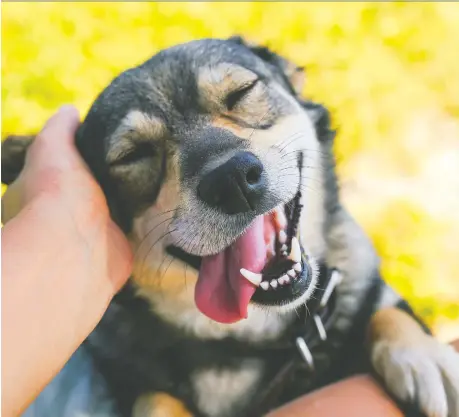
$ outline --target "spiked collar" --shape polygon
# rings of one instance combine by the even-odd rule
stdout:
[[[300,371],[311,377],[324,371],[330,360],[323,362],[322,358],[328,358],[324,353],[329,347],[329,337],[328,333],[335,320],[336,288],[342,281],[342,273],[337,269],[328,267],[323,261],[319,268],[319,276],[316,290],[313,297],[298,313],[298,318],[282,342],[263,347],[267,350],[277,349],[285,354],[288,359],[276,374],[265,387],[262,392],[258,392],[258,397],[247,417],[261,417],[268,410],[275,405],[276,401],[282,394],[289,382],[293,379],[296,372]]]

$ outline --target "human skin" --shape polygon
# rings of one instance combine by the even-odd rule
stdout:
[[[2,416],[18,416],[58,372],[99,321],[113,296],[128,278],[132,267],[132,253],[126,238],[111,219],[103,193],[80,157],[74,145],[74,134],[79,123],[78,112],[73,107],[65,106],[49,120],[28,151],[24,169],[19,177],[7,190],[2,200],[2,221],[4,225],[2,232]]]
[[[300,398],[268,414],[266,417],[368,417],[403,417],[403,413],[397,408],[395,404],[373,378],[367,375],[358,375],[325,387],[310,394]],[[452,344],[459,352],[459,339]]]

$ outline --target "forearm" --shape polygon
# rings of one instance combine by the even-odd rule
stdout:
[[[402,417],[403,413],[397,408],[395,404],[373,378],[367,375],[358,375],[325,387],[310,394],[297,399],[270,413],[265,417],[315,417],[319,415],[322,417],[369,417]],[[459,339],[452,344],[459,352]]]
[[[82,245],[69,244],[78,236],[73,228],[67,212],[52,210],[52,205],[58,203],[49,198],[39,198],[27,206],[3,228],[2,241],[2,376],[3,389],[2,415],[8,416],[18,415],[60,369],[85,337],[86,333],[81,331],[82,317],[86,316],[86,289],[82,276],[85,272],[85,256],[90,256],[91,252],[77,249]],[[108,303],[110,296],[107,290],[106,300],[100,300],[104,304]]]

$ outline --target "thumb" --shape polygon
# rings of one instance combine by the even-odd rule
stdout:
[[[79,124],[79,112],[73,105],[64,105],[48,120],[35,140],[42,141],[44,140],[52,146],[58,146],[62,144],[73,144],[75,132]]]
[[[26,167],[29,162],[35,161],[31,165],[37,164],[41,166],[60,168],[67,168],[70,166],[76,166],[80,165],[80,158],[75,146],[75,134],[79,124],[79,115],[77,110],[74,106],[67,105],[62,107],[48,120],[43,128],[38,134],[28,150],[26,157]]]

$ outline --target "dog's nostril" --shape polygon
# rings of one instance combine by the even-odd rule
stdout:
[[[260,181],[261,177],[261,168],[260,166],[256,166],[249,169],[246,175],[246,180],[249,185],[253,185],[257,184]]]

